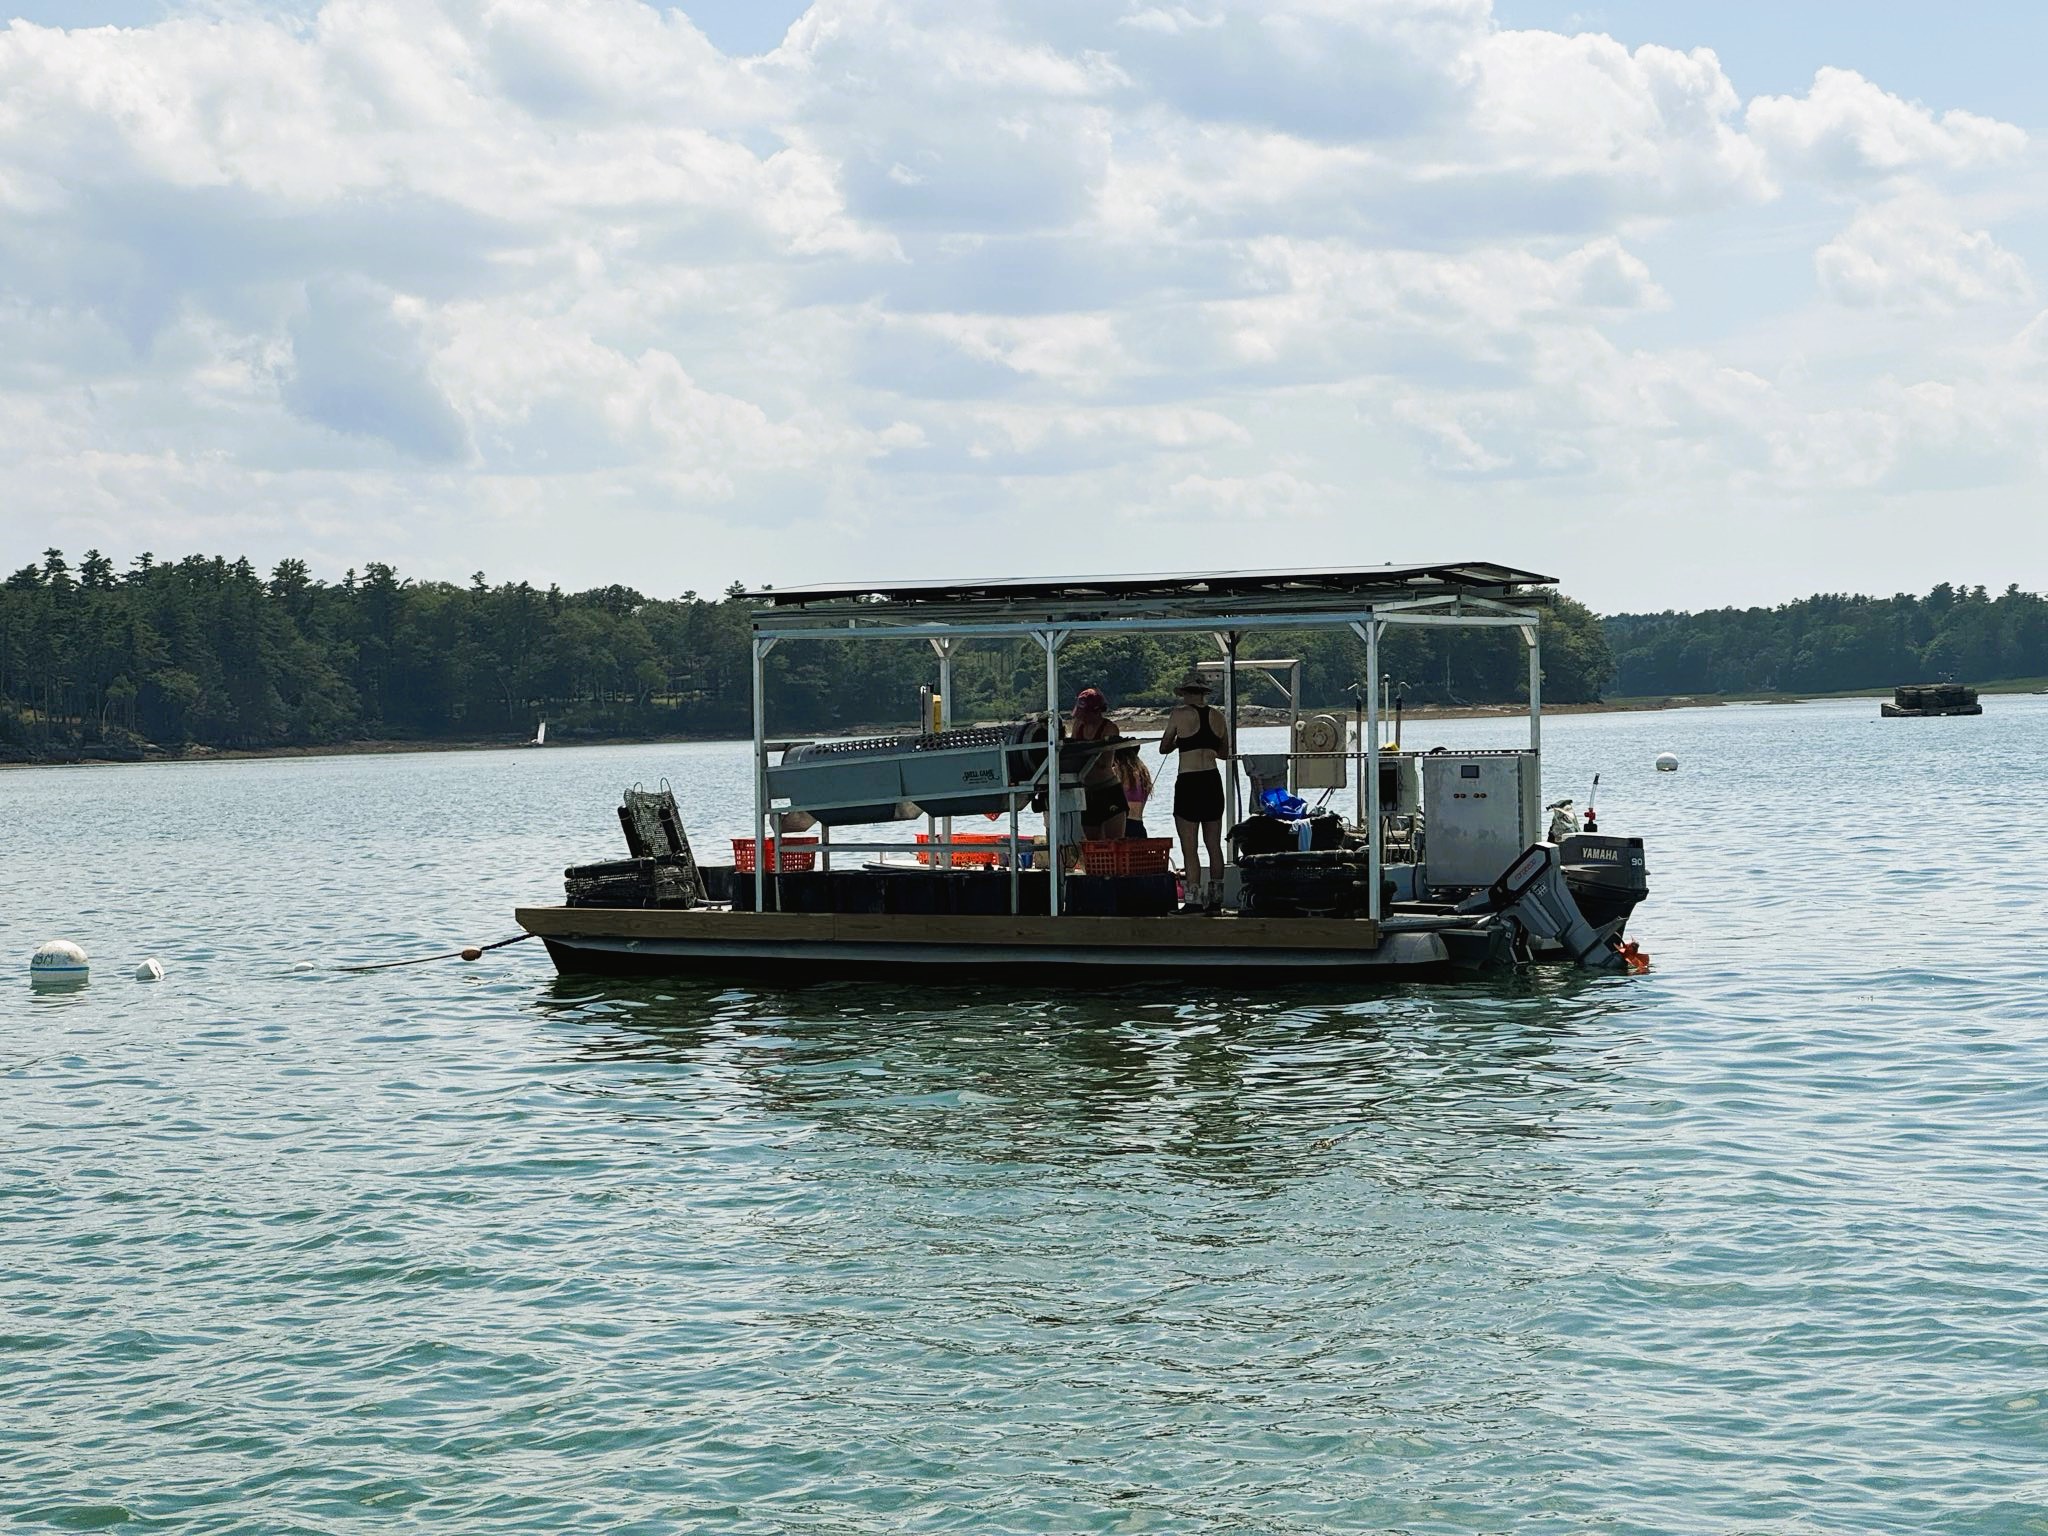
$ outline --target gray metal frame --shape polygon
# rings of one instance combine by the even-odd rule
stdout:
[[[939,657],[943,717],[951,718],[951,659],[960,641],[1030,638],[1045,652],[1049,766],[1058,764],[1059,650],[1074,635],[1138,630],[1164,634],[1206,633],[1226,637],[1225,654],[1233,663],[1240,634],[1258,629],[1346,627],[1365,641],[1367,656],[1365,772],[1367,793],[1368,915],[1380,919],[1382,849],[1378,688],[1380,642],[1389,624],[1521,630],[1529,654],[1529,751],[1541,761],[1540,609],[1525,605],[1544,596],[1522,588],[1550,584],[1552,579],[1495,567],[1475,567],[1520,578],[1511,584],[1473,581],[1470,588],[1419,594],[1412,587],[1206,596],[1200,576],[1179,578],[1181,590],[1123,597],[1045,595],[1044,584],[1021,584],[1018,596],[959,600],[847,601],[844,587],[813,597],[801,592],[758,594],[775,605],[755,610],[752,648],[756,911],[764,909],[768,877],[780,874],[780,847],[773,872],[767,868],[766,846],[771,811],[767,788],[766,657],[782,640],[927,640]],[[1061,915],[1063,875],[1059,844],[1059,775],[1054,769],[1047,785],[1047,839],[1050,913]],[[1234,666],[1225,663],[1226,705],[1234,695]],[[1235,812],[1236,771],[1228,777]]]

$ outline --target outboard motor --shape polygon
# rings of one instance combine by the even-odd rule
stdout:
[[[1454,908],[1460,914],[1495,913],[1518,929],[1528,950],[1557,949],[1581,968],[1592,971],[1637,971],[1647,967],[1647,959],[1631,944],[1624,946],[1612,924],[1594,925],[1582,914],[1564,879],[1557,846],[1540,841],[1528,847],[1492,885]]]
[[[1597,929],[1612,924],[1615,935],[1621,935],[1633,910],[1648,894],[1643,840],[1587,832],[1564,837],[1559,844],[1561,867],[1568,890],[1588,923]]]

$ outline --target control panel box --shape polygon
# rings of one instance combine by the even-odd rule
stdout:
[[[1425,814],[1424,865],[1426,883],[1432,888],[1486,886],[1499,877],[1525,848],[1538,839],[1539,763],[1534,754],[1523,752],[1436,752],[1421,755]]]

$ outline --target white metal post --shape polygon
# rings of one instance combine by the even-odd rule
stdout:
[[[1225,655],[1224,681],[1224,708],[1230,755],[1219,764],[1224,776],[1227,794],[1227,830],[1236,826],[1240,818],[1239,791],[1235,763],[1239,749],[1236,737],[1238,727],[1235,684],[1240,636],[1237,631],[1215,636]],[[1226,841],[1225,866],[1235,861],[1232,846]],[[1223,878],[1223,870],[1217,870],[1216,877],[1220,885]]]
[[[1377,923],[1381,916],[1382,813],[1379,763],[1379,642],[1382,625],[1375,615],[1362,627],[1366,644],[1367,700],[1366,722],[1367,748],[1365,760],[1368,845],[1368,916]]]
[[[1366,743],[1364,739],[1363,712],[1363,701],[1355,684],[1352,690],[1354,703],[1346,728],[1352,742],[1353,751],[1347,765],[1356,773],[1355,788],[1355,824],[1363,828],[1366,822],[1366,782],[1365,765]]]
[[[778,641],[756,635],[752,645],[754,784],[755,912],[760,913],[764,910],[767,879],[764,831],[768,815],[767,758],[765,726],[765,658]],[[779,866],[780,848],[778,843],[776,855]]]
[[[1539,633],[1536,623],[1531,622],[1521,631],[1528,649],[1529,667],[1529,736],[1533,783],[1523,795],[1524,838],[1534,839],[1548,836],[1541,825],[1540,808],[1543,803],[1541,749],[1541,669]]]
[[[1302,712],[1302,662],[1298,658],[1292,662],[1289,675],[1289,702],[1290,710],[1286,786],[1289,795],[1298,795],[1298,768],[1295,754],[1299,749]]]
[[[936,728],[942,732],[950,727],[953,707],[952,654],[956,642],[951,639],[933,639],[930,643],[939,660],[939,707]],[[940,820],[939,831],[946,846],[938,867],[950,870],[952,866],[952,844],[954,833],[954,821],[950,815]]]
[[[951,639],[934,639],[931,644],[939,659],[939,673],[940,707],[938,725],[940,730],[949,729],[953,719],[952,657],[956,642]]]
[[[1532,622],[1522,630],[1528,651],[1529,669],[1528,692],[1529,702],[1530,752],[1540,754],[1541,740],[1541,677],[1540,644],[1537,627]]]
[[[1046,656],[1047,767],[1046,818],[1050,916],[1058,917],[1062,910],[1062,857],[1059,830],[1062,789],[1058,651],[1065,636],[1062,631],[1044,630],[1038,635]]]

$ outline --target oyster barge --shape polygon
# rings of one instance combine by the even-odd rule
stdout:
[[[1895,688],[1893,702],[1880,704],[1881,718],[1908,718],[1981,715],[1983,711],[1975,688],[1951,683],[1918,685],[1901,685]]]
[[[1041,984],[1203,976],[1236,981],[1447,974],[1549,957],[1594,970],[1638,969],[1620,933],[1646,888],[1641,840],[1572,832],[1568,815],[1542,828],[1540,615],[1554,578],[1483,561],[1436,565],[786,588],[753,593],[753,838],[736,841],[741,869],[697,866],[671,801],[622,807],[635,873],[585,878],[567,905],[523,907],[515,914],[565,972],[758,974],[786,981],[858,975],[1023,975]],[[1528,657],[1528,747],[1511,751],[1414,753],[1385,740],[1382,688],[1363,687],[1355,733],[1327,714],[1304,732],[1295,674],[1293,751],[1238,756],[1226,776],[1229,825],[1239,825],[1241,763],[1261,786],[1356,791],[1338,848],[1230,860],[1223,915],[1184,915],[1157,901],[1157,879],[1070,873],[1083,799],[1082,776],[1106,745],[1050,740],[1061,714],[1060,649],[1076,635],[1127,631],[1213,635],[1221,651],[1222,709],[1236,731],[1239,672],[1291,665],[1238,659],[1249,632],[1342,626],[1363,641],[1371,680],[1389,624],[1515,629]],[[936,656],[938,718],[917,734],[856,741],[771,743],[764,660],[777,645],[925,639]],[[963,647],[1029,639],[1044,655],[1045,716],[1001,727],[951,727],[952,661]],[[873,860],[910,851],[903,842],[834,837],[839,829],[920,818],[929,826],[918,867]],[[954,816],[1008,815],[1006,837],[955,838]],[[819,828],[814,849],[792,855],[789,823]],[[1019,825],[1034,803],[1046,811],[1040,846]],[[1318,905],[1304,890],[1346,893]]]

